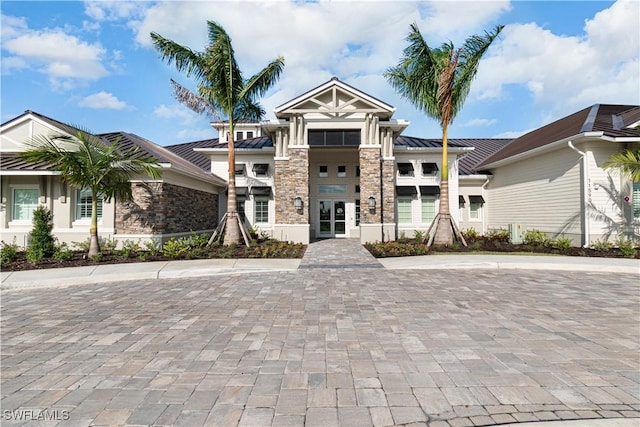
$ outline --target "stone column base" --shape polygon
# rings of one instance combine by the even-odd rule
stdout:
[[[275,224],[273,227],[273,238],[282,241],[287,241],[296,243],[309,244],[310,240],[310,224]]]

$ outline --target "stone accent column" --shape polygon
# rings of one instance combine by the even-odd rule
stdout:
[[[382,163],[382,190],[383,198],[382,202],[383,216],[383,222],[385,225],[392,224],[395,230],[395,163],[393,159],[384,159]],[[395,235],[393,239],[389,236],[385,236],[386,239],[394,240]]]
[[[309,219],[309,151],[308,147],[300,148],[289,146],[288,151],[288,158],[275,159],[275,174],[274,178],[275,184],[275,217],[274,237],[280,240],[308,243],[310,230]],[[301,212],[295,210],[294,199],[299,196],[303,201],[303,208]]]
[[[377,241],[381,241],[383,237],[382,230],[382,216],[384,209],[382,198],[381,185],[381,153],[380,146],[360,146],[359,151],[360,177],[360,194],[361,200],[360,227],[361,243]],[[375,212],[369,211],[368,201],[370,197],[374,197],[376,206]]]

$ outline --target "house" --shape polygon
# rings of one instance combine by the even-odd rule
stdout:
[[[319,238],[357,238],[362,242],[390,240],[428,230],[439,208],[442,140],[412,137],[403,134],[409,122],[393,118],[395,107],[334,78],[275,108],[275,119],[259,122],[240,121],[234,128],[237,207],[246,225],[281,240],[306,243]],[[602,165],[615,151],[640,147],[640,107],[627,105],[595,105],[514,139],[449,139],[449,209],[462,230],[473,228],[482,234],[495,229],[509,229],[516,241],[526,229],[536,228],[552,237],[568,237],[576,244],[588,245],[613,233],[630,232],[640,225],[640,185],[603,171]],[[136,145],[160,162],[164,172],[161,180],[133,179],[134,204],[102,203],[101,233],[119,239],[156,238],[163,240],[192,231],[211,231],[227,209],[229,123],[214,122],[220,137],[163,147],[132,134],[120,132],[99,135],[107,144],[119,139],[129,146]],[[25,165],[14,158],[31,135],[64,131],[64,125],[37,113],[28,112],[2,125],[2,209],[0,220],[4,240],[15,236],[22,245],[30,228],[29,211],[38,204],[47,204],[54,212],[56,234],[63,240],[83,240],[88,233],[87,194],[67,188],[52,171],[41,165]],[[617,190],[622,196],[612,201],[609,194]]]
[[[195,232],[210,231],[215,228],[218,220],[218,192],[222,191],[226,183],[220,178],[186,160],[170,151],[134,134],[120,132],[97,135],[106,145],[118,141],[127,149],[136,145],[146,155],[157,160],[162,169],[162,178],[153,181],[146,177],[135,177],[131,180],[133,201],[127,202],[100,200],[98,205],[99,227],[100,236],[120,241],[129,240],[137,241],[154,240],[161,242],[173,237]],[[91,209],[91,195],[87,190],[72,188],[61,180],[58,172],[43,164],[27,164],[15,156],[25,149],[25,143],[38,135],[48,136],[73,133],[73,128],[31,110],[0,125],[0,167],[1,187],[0,231],[4,242],[15,241],[19,246],[26,247],[28,234],[32,228],[32,212],[39,204],[49,208],[53,214],[54,224],[53,233],[62,243],[82,242],[88,238]]]
[[[395,108],[335,78],[334,78],[275,108],[275,119],[258,123],[241,123],[235,128],[236,181],[239,211],[251,226],[278,239],[307,243],[312,239],[338,237],[358,238],[362,242],[396,239],[400,235],[412,236],[416,230],[427,231],[439,208],[440,178],[442,143],[438,140],[408,137],[401,134],[410,123],[392,118]],[[228,180],[228,123],[213,123],[219,132],[220,138],[189,143],[188,147],[197,154],[190,153],[186,146],[170,146],[170,150],[200,164],[204,156],[210,159],[210,170],[214,174]],[[449,146],[450,209],[457,215],[459,211],[458,159],[475,148],[451,139]],[[226,194],[220,194],[220,214],[226,208]]]
[[[640,145],[640,107],[631,105],[608,105],[596,104],[526,134],[507,144],[471,168],[472,173],[489,177],[485,187],[486,229],[507,228],[514,230],[537,229],[546,233],[550,237],[567,237],[577,244],[588,246],[594,241],[622,232],[628,235],[640,232],[640,183],[630,183],[624,178],[603,170],[602,165],[612,154],[625,149],[638,149]]]

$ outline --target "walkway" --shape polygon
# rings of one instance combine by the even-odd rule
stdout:
[[[260,274],[233,274],[81,284],[75,286],[12,290],[2,293],[2,425],[23,425],[29,416],[40,415],[59,419],[37,425],[104,425],[383,426],[390,425],[443,426],[490,425],[530,421],[598,418],[608,426],[640,423],[640,322],[637,315],[640,302],[638,275],[566,271],[481,269],[435,270],[387,270],[352,241],[324,241],[313,243],[298,269],[258,270]]]

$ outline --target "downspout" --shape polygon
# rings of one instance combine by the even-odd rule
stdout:
[[[590,224],[588,212],[589,212],[589,199],[588,176],[589,178],[588,169],[588,160],[585,152],[581,151],[574,146],[571,140],[569,140],[567,145],[581,156],[582,166],[582,177],[583,199],[583,206],[582,219],[584,227],[583,247],[588,248],[590,245]]]
[[[483,227],[482,234],[484,234],[488,231],[487,228],[488,225],[487,220],[488,216],[488,212],[485,207],[482,217]],[[484,183],[481,187],[482,193],[482,195],[486,195],[486,187],[490,181],[492,177],[491,175],[488,175],[485,182]]]

